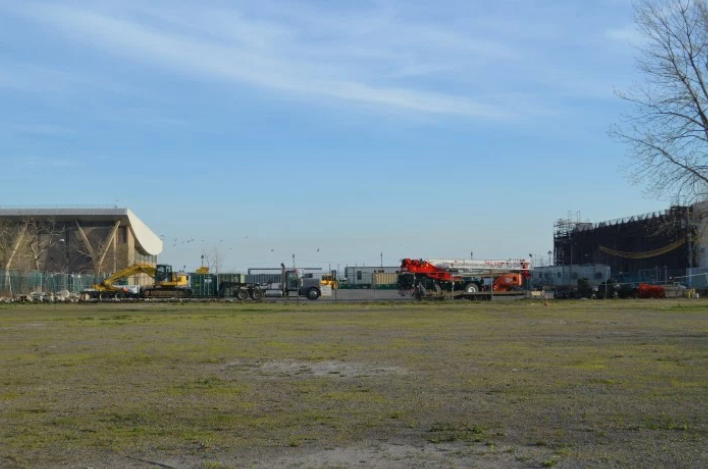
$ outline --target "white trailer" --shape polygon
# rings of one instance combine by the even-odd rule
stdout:
[[[400,266],[347,266],[345,269],[345,277],[346,281],[340,283],[340,287],[344,285],[354,288],[372,288],[374,281],[373,282],[374,273],[391,273],[395,274],[400,273]]]

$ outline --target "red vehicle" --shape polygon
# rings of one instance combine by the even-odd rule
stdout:
[[[446,297],[477,299],[497,293],[523,292],[524,281],[529,278],[531,265],[530,261],[526,259],[488,260],[434,259],[413,259],[407,258],[402,260],[401,271],[399,278],[399,291],[403,294],[411,294],[418,299],[429,297]]]
[[[657,298],[657,299],[666,297],[666,289],[664,286],[656,285],[651,285],[644,283],[640,283],[636,291],[636,296],[639,298]]]

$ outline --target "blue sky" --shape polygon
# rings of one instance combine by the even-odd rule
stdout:
[[[596,222],[666,209],[670,202],[645,196],[642,187],[629,184],[623,173],[626,149],[606,135],[626,107],[614,94],[641,79],[634,69],[636,37],[630,2],[617,0],[499,0],[495,2],[398,0],[333,2],[311,1],[39,1],[0,1],[0,206],[128,206],[166,241],[160,260],[190,269],[199,265],[201,252],[219,250],[223,270],[293,263],[329,267],[383,263],[396,266],[402,257],[453,257],[502,258],[545,255],[552,247],[553,223],[561,217]]]

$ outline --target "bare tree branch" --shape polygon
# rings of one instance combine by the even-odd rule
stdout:
[[[206,265],[210,270],[211,273],[219,273],[224,262],[224,256],[221,250],[218,246],[213,246],[208,249],[203,249],[202,254],[202,258]]]
[[[645,41],[639,49],[637,66],[644,78],[644,83],[635,85],[630,91],[618,93],[619,97],[631,105],[632,113],[622,116],[621,123],[610,129],[610,135],[629,146],[629,159],[628,176],[631,181],[647,185],[649,190],[658,195],[673,195],[689,200],[704,199],[708,194],[708,79],[708,10],[705,0],[643,0],[635,6],[635,22]]]

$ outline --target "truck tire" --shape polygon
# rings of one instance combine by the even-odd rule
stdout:
[[[118,300],[121,300],[125,298],[125,293],[121,291],[117,292],[116,291],[114,298]]]
[[[312,287],[306,291],[306,298],[309,300],[316,300],[320,297],[321,293],[319,289],[315,287]]]
[[[259,289],[260,288],[255,288],[250,291],[250,296],[252,300],[257,301],[261,300],[263,298],[264,294],[263,290]]]
[[[248,299],[249,295],[249,294],[248,290],[241,288],[240,288],[236,290],[235,295],[236,298],[241,301]]]
[[[480,292],[479,291],[479,287],[476,283],[472,282],[469,283],[464,286],[464,292],[468,294],[472,294]]]

